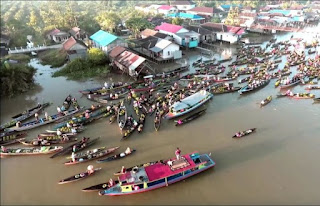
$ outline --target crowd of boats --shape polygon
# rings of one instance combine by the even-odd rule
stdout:
[[[143,132],[146,119],[153,116],[154,130],[159,132],[162,121],[173,119],[175,126],[180,126],[198,118],[206,113],[206,108],[202,106],[216,95],[233,92],[237,92],[242,95],[261,89],[269,84],[272,79],[277,79],[274,86],[281,88],[277,97],[285,97],[299,99],[312,99],[316,102],[320,102],[320,98],[308,92],[304,93],[293,93],[290,89],[297,85],[308,85],[304,88],[308,91],[320,88],[317,84],[320,79],[320,55],[315,52],[320,43],[316,39],[312,44],[308,44],[299,39],[292,38],[286,41],[270,40],[264,49],[262,46],[243,45],[238,49],[236,59],[232,62],[232,57],[217,61],[199,59],[191,64],[196,68],[195,73],[182,75],[180,71],[176,71],[147,76],[135,82],[123,82],[106,83],[100,87],[88,89],[79,91],[89,100],[95,102],[88,108],[80,107],[75,99],[70,95],[66,98],[61,107],[57,107],[57,114],[51,115],[45,113],[45,117],[39,118],[39,113],[51,104],[46,102],[13,116],[11,121],[0,126],[2,132],[0,136],[1,152],[1,157],[46,154],[53,154],[51,158],[63,155],[71,155],[65,165],[72,165],[97,160],[98,163],[107,162],[124,158],[137,151],[128,147],[125,151],[106,157],[118,150],[120,146],[102,147],[80,152],[99,141],[99,137],[95,138],[83,137],[80,141],[76,137],[91,123],[97,120],[107,118],[108,125],[116,122],[120,132],[120,140],[126,140],[137,130],[139,134]],[[181,180],[213,167],[215,163],[208,154],[201,154],[195,152],[184,155],[179,155],[175,158],[150,162],[124,169],[116,173],[117,179],[111,179],[106,182],[83,189],[83,191],[99,191],[99,195],[123,195],[143,192],[162,187]],[[30,140],[25,139],[26,131],[53,122],[58,123],[51,129],[39,134],[37,138]],[[59,181],[59,184],[70,183],[88,177],[101,169],[89,165],[87,171]],[[255,132],[258,128],[253,128],[238,132],[230,137],[239,138]],[[259,103],[262,108],[273,100],[271,94]],[[307,48],[300,52],[292,48],[298,44],[302,44]],[[15,143],[33,147],[11,148],[6,147]],[[279,68],[282,56],[286,56],[286,62],[283,68]],[[67,147],[53,145],[71,143]],[[32,121],[26,121],[32,117],[36,118]],[[221,64],[231,62],[228,66]],[[289,74],[295,73],[290,79]],[[248,76],[240,78],[243,74]]]

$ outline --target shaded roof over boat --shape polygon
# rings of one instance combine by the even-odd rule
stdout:
[[[153,181],[174,175],[182,172],[183,171],[190,169],[195,167],[196,165],[193,161],[190,156],[197,152],[194,152],[186,155],[182,155],[182,157],[184,157],[186,162],[188,163],[187,166],[179,169],[173,170],[172,169],[170,166],[162,164],[163,163],[156,163],[156,164],[145,167],[145,171],[147,175],[150,182]]]
[[[175,102],[171,107],[174,111],[178,111],[183,109],[187,109],[194,106],[196,104],[201,101],[209,95],[210,93],[204,90],[202,90],[198,92],[181,100],[182,101]]]

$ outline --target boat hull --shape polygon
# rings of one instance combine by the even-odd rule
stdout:
[[[180,113],[174,114],[170,112],[166,114],[164,118],[167,119],[171,119],[181,116],[190,112],[196,109],[207,102],[208,101],[213,97],[213,94],[210,93],[207,98],[203,101],[202,102],[198,102],[195,106],[185,111]]]
[[[117,193],[110,193],[112,192],[106,193],[104,190],[99,192],[99,195],[118,196],[124,195],[135,194],[149,191],[160,188],[168,186],[171,184],[181,181],[195,175],[199,173],[207,170],[214,167],[215,165],[215,163],[212,159],[211,162],[212,164],[200,169],[194,171],[188,174],[186,174],[178,178],[171,180],[167,181],[167,184],[166,182],[155,185],[154,186],[150,186],[147,188],[136,190],[130,192],[122,193],[121,192]]]

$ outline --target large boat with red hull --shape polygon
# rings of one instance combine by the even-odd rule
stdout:
[[[122,195],[134,194],[138,193],[145,192],[167,186],[174,183],[185,179],[215,166],[215,163],[208,154],[200,154],[197,152],[193,152],[193,153],[182,155],[178,161],[176,158],[163,162],[159,162],[155,164],[138,167],[133,168],[132,170],[118,176],[119,183],[105,190],[100,191],[99,195],[117,196]],[[168,164],[168,161],[172,162],[172,164]]]

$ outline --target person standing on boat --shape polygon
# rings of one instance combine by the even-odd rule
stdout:
[[[73,163],[74,162],[76,161],[75,157],[76,158],[75,152],[72,152],[71,158]]]
[[[120,172],[123,174],[127,173],[126,172],[126,169],[123,165]]]
[[[47,112],[45,112],[44,116],[45,114],[45,118],[48,122],[49,120],[49,116]]]
[[[175,153],[177,160],[180,160],[181,156],[180,158],[181,150],[179,148],[178,146],[175,152]]]
[[[38,113],[35,113],[35,118],[37,122],[39,121],[39,117]]]
[[[171,166],[173,165],[173,162],[170,158],[167,162],[168,166],[172,167]]]

